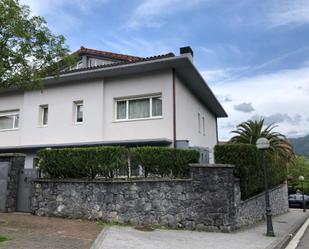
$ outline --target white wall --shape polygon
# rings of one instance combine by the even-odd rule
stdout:
[[[103,108],[104,117],[103,136],[105,140],[125,140],[144,139],[165,138],[172,139],[173,129],[172,89],[172,76],[171,69],[167,71],[161,71],[154,73],[154,72],[146,74],[113,78],[106,79],[104,83],[104,110]],[[115,98],[139,96],[153,94],[155,93],[162,93],[162,106],[163,118],[146,120],[128,121],[115,121]]]
[[[183,83],[177,76],[176,79],[176,124],[177,140],[190,140],[190,146],[195,146],[213,149],[217,142],[216,131],[216,117],[210,112],[207,109],[192,93]],[[199,132],[198,125],[198,113],[200,113],[201,119],[201,132]],[[203,127],[202,120],[203,116],[205,119],[205,136],[203,133]]]

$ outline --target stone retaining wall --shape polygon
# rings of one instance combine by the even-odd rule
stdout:
[[[255,212],[240,201],[239,185],[234,176],[234,167],[229,165],[191,165],[191,179],[173,180],[154,180],[106,181],[51,180],[45,179],[37,179],[33,183],[32,209],[34,214],[38,215],[88,219],[109,221],[122,223],[139,224],[155,224],[175,228],[179,227],[191,229],[218,231],[230,231],[242,225],[237,220],[240,216],[243,221],[248,213],[239,211],[239,206],[251,212]],[[248,224],[244,221],[243,224]]]
[[[236,227],[240,227],[253,224],[265,218],[265,196],[264,192],[244,201],[240,201],[240,192],[236,187],[235,189],[236,196],[235,198],[237,206],[236,207],[236,218],[235,216],[236,223]],[[270,202],[271,206],[272,214],[275,215],[281,214],[287,212],[289,208],[288,201],[288,191],[287,184],[283,184],[271,189],[270,190]]]

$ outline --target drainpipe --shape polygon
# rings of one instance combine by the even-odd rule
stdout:
[[[175,80],[176,80],[175,68],[172,69],[173,87],[173,147],[176,148],[176,96],[175,92],[176,88],[176,84]]]

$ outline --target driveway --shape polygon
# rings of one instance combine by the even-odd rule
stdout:
[[[10,238],[10,240],[5,242],[0,243],[0,248],[3,249],[68,249],[83,249],[90,248],[92,244],[102,229],[103,228],[99,226],[94,222],[78,220],[73,220],[57,218],[41,217],[25,214],[9,213],[11,214],[0,213],[0,234]]]

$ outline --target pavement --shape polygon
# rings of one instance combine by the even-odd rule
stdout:
[[[21,213],[0,213],[0,235],[7,237],[9,240],[4,242],[0,242],[0,249],[89,249],[103,228],[94,222],[79,220],[75,220],[56,218],[42,217]]]
[[[300,249],[308,249],[309,247],[309,227],[307,227],[307,228],[297,247],[295,248]]]
[[[287,213],[273,217],[273,224],[276,237],[269,237],[265,236],[266,228],[265,221],[251,227],[230,233],[200,232],[195,231],[173,230],[157,230],[150,232],[145,232],[137,230],[132,227],[114,226],[104,228],[90,249],[179,249],[262,249],[280,249],[284,248],[299,229],[309,217],[309,212],[305,213],[301,210],[292,209]],[[309,248],[307,243],[306,249]]]

